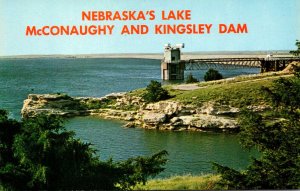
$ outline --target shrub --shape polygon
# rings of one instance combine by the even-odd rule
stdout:
[[[165,156],[167,155],[167,151],[162,151],[150,157],[141,157],[131,158],[125,161],[115,162],[111,160],[105,161],[101,161],[89,144],[75,138],[74,133],[65,129],[60,118],[53,116],[40,116],[24,119],[20,122],[8,118],[6,111],[0,109],[0,190],[129,190],[139,183],[145,183],[148,177],[153,176],[164,170],[163,166],[166,162]]]
[[[199,82],[196,78],[195,79],[191,73],[187,76],[186,83],[192,83]]]
[[[291,54],[295,56],[299,56],[300,54],[300,41],[298,40],[297,39],[295,44],[297,48],[297,50],[294,50],[290,51],[290,55]]]
[[[206,81],[209,81],[223,79],[222,73],[221,75],[218,71],[211,68],[206,72],[206,73],[204,77],[205,82]]]
[[[161,83],[156,81],[152,80],[149,85],[148,85],[146,89],[146,93],[142,96],[145,101],[148,102],[156,102],[158,101],[167,99],[171,97],[169,94],[169,92],[163,88],[162,89]]]
[[[252,163],[248,166],[246,170],[241,172],[231,168],[214,163],[217,172],[221,174],[221,179],[220,184],[229,189],[289,189],[300,189],[300,159],[299,155],[300,151],[300,117],[299,113],[300,105],[300,77],[296,75],[296,77],[289,79],[280,78],[274,82],[272,88],[264,87],[262,92],[267,98],[271,100],[273,110],[267,118],[256,112],[244,110],[239,118],[239,123],[241,127],[240,140],[243,146],[247,148],[256,147],[261,153],[261,157],[257,159],[252,159]]]

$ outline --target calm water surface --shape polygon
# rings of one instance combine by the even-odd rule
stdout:
[[[0,107],[9,111],[11,117],[19,119],[23,101],[29,93],[49,93],[64,92],[72,96],[101,96],[113,92],[122,92],[144,87],[152,80],[160,80],[160,61],[156,60],[138,59],[62,59],[44,58],[42,59],[0,59]],[[121,160],[140,155],[149,155],[164,149],[169,152],[169,161],[165,172],[160,176],[168,176],[174,174],[198,174],[212,172],[211,168],[210,161],[215,161],[238,169],[242,169],[248,164],[250,153],[242,149],[238,143],[236,135],[209,133],[187,132],[167,132],[139,129],[125,129],[121,127],[124,123],[117,121],[103,120],[91,117],[77,117],[66,122],[67,128],[75,131],[78,137],[85,141],[93,143],[93,147],[97,149],[101,158],[105,160],[111,157],[115,160]],[[258,73],[259,69],[236,69],[220,71],[225,77],[230,77],[241,74]],[[193,75],[202,80],[206,71],[193,71]]]
[[[76,117],[67,124],[68,128],[75,131],[80,138],[84,141],[94,143],[93,147],[97,149],[101,159],[107,160],[111,157],[115,160],[123,160],[131,157],[145,155],[150,155],[162,150],[167,150],[169,153],[166,171],[159,176],[168,176],[182,174],[193,174],[212,173],[211,162],[214,161],[238,169],[244,168],[248,163],[250,153],[242,149],[238,143],[237,136],[232,134],[188,132],[177,132],[137,129],[120,128],[122,122],[107,120],[102,120],[92,117]],[[252,154],[256,154],[254,151]]]

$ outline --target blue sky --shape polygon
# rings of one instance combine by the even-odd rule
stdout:
[[[158,53],[163,51],[163,45],[168,42],[173,44],[183,42],[186,46],[183,52],[204,51],[231,51],[254,50],[286,50],[295,49],[294,43],[296,39],[300,39],[300,0],[191,0],[87,0],[4,0],[0,0],[0,17],[1,21],[0,30],[0,55],[55,54],[86,54],[109,53]],[[148,24],[150,29],[156,24],[179,24],[177,23],[213,24],[213,30],[211,34],[193,35],[155,35],[151,32],[146,35],[120,35],[119,33],[123,24]],[[50,25],[102,25],[105,24],[115,24],[114,34],[110,36],[49,36],[29,37],[25,35],[26,26],[31,25],[39,26]],[[93,10],[97,11],[104,10],[155,10],[156,19],[153,21],[129,21],[125,22],[111,21],[92,21],[94,22],[81,21],[81,12],[83,11]],[[161,21],[158,14],[163,10],[182,10],[185,9],[191,10],[191,21]],[[219,23],[246,23],[248,27],[248,34],[219,34],[217,28]]]

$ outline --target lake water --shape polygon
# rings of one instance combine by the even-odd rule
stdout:
[[[101,58],[87,59],[38,58],[33,59],[0,59],[0,108],[8,110],[10,117],[20,119],[20,113],[23,103],[29,93],[50,93],[63,92],[73,96],[103,96],[109,93],[129,91],[147,86],[151,80],[155,80],[160,81],[160,61],[147,59],[105,59]],[[255,154],[242,149],[238,142],[236,135],[215,133],[183,132],[169,132],[139,129],[126,129],[122,128],[123,122],[117,121],[106,120],[90,117],[79,117],[67,120],[66,124],[67,128],[75,131],[78,137],[85,141],[93,143],[93,147],[97,149],[101,159],[105,160],[111,157],[115,160],[121,160],[140,155],[149,155],[164,149],[169,152],[167,168],[160,176],[167,176],[177,174],[199,174],[212,172],[210,161],[214,161],[239,169],[243,169],[248,164],[250,155]],[[260,69],[254,68],[246,68],[242,69],[220,70],[224,77],[230,77],[242,74],[258,73]],[[199,79],[203,79],[204,73],[207,71],[201,70],[199,71],[192,71],[193,75]],[[190,74],[189,70],[186,74]]]

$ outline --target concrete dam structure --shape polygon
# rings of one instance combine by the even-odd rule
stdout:
[[[284,69],[288,64],[294,61],[300,61],[300,57],[273,57],[272,55],[268,55],[264,58],[252,57],[243,57],[235,58],[237,57],[227,58],[207,58],[197,59],[181,60],[181,48],[185,48],[183,43],[181,44],[176,44],[173,48],[170,44],[166,44],[164,48],[164,57],[161,63],[161,78],[164,80],[184,80],[184,70],[206,70],[210,68],[219,68],[224,69],[229,68],[231,69],[235,67],[254,67],[261,68],[261,73],[273,71],[280,71]]]

